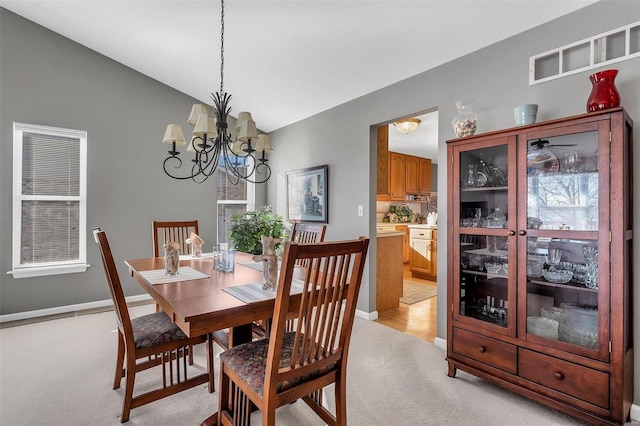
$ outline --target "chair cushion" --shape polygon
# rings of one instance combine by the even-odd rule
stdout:
[[[233,347],[219,355],[220,359],[226,366],[232,370],[261,396],[263,395],[265,375],[266,361],[268,353],[269,338],[265,338]],[[312,379],[335,369],[335,364],[331,364],[308,375],[288,381],[278,383],[277,388],[277,392],[281,392],[293,387],[305,381]],[[280,362],[280,368],[289,366],[291,362],[295,332],[291,332],[284,335],[282,352]]]
[[[136,349],[144,348],[175,341],[186,339],[187,337],[178,326],[174,324],[168,316],[163,312],[154,313],[131,319]]]

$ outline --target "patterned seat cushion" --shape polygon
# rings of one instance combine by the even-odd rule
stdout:
[[[233,347],[221,354],[220,359],[226,366],[232,370],[261,396],[263,395],[265,375],[266,361],[268,353],[269,339],[266,338]],[[277,392],[281,392],[293,387],[303,382],[314,378],[335,369],[335,364],[331,364],[308,375],[297,378],[291,381],[281,382],[277,384]],[[295,333],[291,332],[284,335],[282,352],[280,363],[281,368],[290,365],[293,348]]]
[[[180,328],[172,322],[170,318],[163,312],[154,313],[131,319],[136,349],[144,348],[188,338]]]

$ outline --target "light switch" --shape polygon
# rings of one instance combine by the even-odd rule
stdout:
[[[363,205],[359,205],[358,208],[358,216],[363,216],[364,214],[364,209]]]

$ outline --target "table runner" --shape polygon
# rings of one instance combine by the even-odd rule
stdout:
[[[142,271],[138,273],[153,285],[190,280],[209,278],[209,275],[194,269],[188,266],[181,266],[178,271],[178,274],[173,276],[169,275],[165,275],[165,269]]]
[[[224,288],[223,290],[229,294],[246,303],[261,301],[270,299],[274,299],[276,295],[276,291],[268,291],[262,289],[262,283],[251,283],[244,285]],[[295,280],[292,282],[290,294],[298,294],[302,293],[302,281]]]
[[[215,254],[216,253],[210,252],[207,253],[203,253],[202,252],[200,256],[195,256],[191,254],[180,255],[178,260],[199,260],[211,258],[214,258]]]

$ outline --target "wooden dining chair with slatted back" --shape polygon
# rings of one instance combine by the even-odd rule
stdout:
[[[120,388],[122,378],[125,377],[125,392],[121,419],[122,423],[127,422],[132,409],[202,384],[208,383],[210,392],[214,392],[215,386],[213,360],[213,350],[211,341],[204,336],[188,338],[176,324],[162,311],[134,318],[130,317],[120,279],[105,232],[97,228],[92,231],[100,252],[108,284],[113,301],[118,325],[118,340],[117,359],[113,389]],[[161,386],[139,395],[133,396],[136,373],[159,365]],[[207,342],[207,364],[205,373],[196,374],[199,370],[187,367],[187,358],[190,346]]]
[[[163,256],[163,245],[167,242],[176,242],[180,244],[180,254],[191,254],[191,245],[185,242],[189,237],[192,232],[199,235],[198,223],[197,219],[192,221],[153,221],[152,227],[153,231],[153,237],[154,257],[159,257]]]
[[[300,243],[308,243],[323,242],[324,240],[326,229],[326,225],[317,224],[299,223],[297,222],[293,224],[290,240]],[[268,326],[271,320],[267,319],[256,322],[253,325],[253,335],[263,339],[268,333]],[[295,324],[296,319],[289,319],[287,322],[287,327],[288,331],[292,331]],[[305,266],[306,261],[302,259],[298,261],[298,266]]]
[[[160,257],[164,255],[164,249],[163,247],[166,242],[177,242],[180,247],[180,254],[191,254],[191,245],[186,242],[192,232],[199,235],[198,220],[190,221],[152,221],[152,239],[153,243],[154,257]],[[189,361],[193,365],[193,351],[190,350]],[[156,305],[156,310],[159,310],[159,306]]]
[[[275,300],[273,323],[269,337],[233,347],[220,355],[220,375],[218,424],[231,425],[248,424],[252,403],[262,412],[262,425],[274,425],[276,408],[302,398],[326,424],[347,425],[346,390],[347,360],[358,295],[362,279],[369,239],[362,237],[357,240],[303,244],[289,242],[285,244],[284,257]],[[292,296],[297,306],[297,298],[301,297],[299,308],[294,309],[299,317],[295,331],[286,332],[286,322]],[[322,405],[322,389],[335,382],[335,414]],[[289,295],[292,287],[302,288],[301,296]],[[308,260],[308,268],[302,268],[296,265],[301,260]]]

